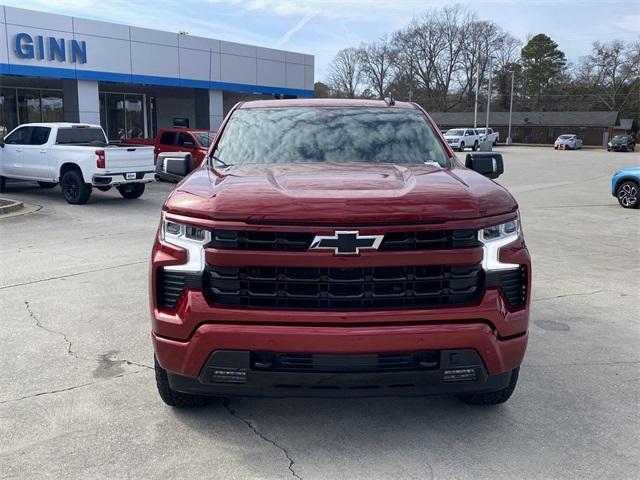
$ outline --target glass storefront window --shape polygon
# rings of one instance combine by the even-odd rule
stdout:
[[[0,90],[0,138],[1,138],[20,124],[28,123],[49,122],[54,122],[63,121],[64,117],[63,108],[63,98],[62,91],[56,90],[46,90],[23,88],[5,87]]]
[[[126,122],[126,132],[127,138],[140,138],[144,137],[144,126],[143,109],[142,96],[138,95],[127,95],[125,100]]]
[[[129,94],[106,92],[100,92],[100,105],[101,109],[100,116],[103,127],[107,133],[108,139],[118,141],[127,138],[140,138],[144,137],[144,107],[143,96],[139,94]]]
[[[40,97],[40,92],[36,90],[18,89],[18,114],[20,123],[30,123],[41,122],[42,120]]]
[[[120,94],[112,94],[108,93],[106,96],[106,100],[105,104],[107,125],[107,135],[109,140],[122,140],[125,136],[125,127],[124,104],[124,96]]]
[[[17,126],[18,126],[17,107],[16,89],[7,88],[0,90],[0,138],[2,138]]]
[[[41,99],[42,121],[45,122],[60,122],[64,121],[63,102],[62,93],[58,91],[42,90],[41,93]]]

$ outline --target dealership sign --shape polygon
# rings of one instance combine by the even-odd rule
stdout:
[[[25,59],[35,59],[42,60],[46,59],[52,61],[76,63],[87,63],[87,49],[85,41],[78,41],[74,39],[66,40],[64,38],[46,37],[39,35],[33,37],[26,33],[18,33],[15,37],[15,52],[18,58]]]

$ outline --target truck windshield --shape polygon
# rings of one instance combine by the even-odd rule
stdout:
[[[215,152],[216,157],[223,165],[262,164],[278,164],[298,162],[328,162],[341,163],[352,162],[410,164],[418,165],[427,162],[435,162],[444,167],[448,165],[448,157],[434,130],[421,112],[403,109],[335,107],[308,108],[304,107],[239,109],[234,112],[224,130]]]
[[[94,127],[80,128],[76,127],[74,128],[60,128],[58,131],[56,141],[57,144],[88,144],[94,142],[99,142],[105,144],[107,143],[104,132],[101,128],[92,128]]]
[[[445,135],[454,136],[464,136],[464,130],[458,129],[451,129],[453,130],[448,130],[445,134]]]
[[[198,132],[200,133],[194,133],[194,134],[197,138],[198,141],[202,146],[206,148],[210,146],[212,140],[215,136],[215,132],[204,133]]]

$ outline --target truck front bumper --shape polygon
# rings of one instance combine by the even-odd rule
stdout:
[[[154,171],[145,171],[143,172],[134,172],[108,173],[93,175],[91,183],[95,187],[104,187],[117,186],[132,183],[147,183],[155,181]],[[132,177],[131,173],[135,173],[135,178],[127,178],[127,176]]]
[[[521,364],[527,344],[527,332],[510,339],[500,339],[489,325],[481,321],[462,324],[444,324],[367,327],[248,325],[203,324],[186,342],[165,338],[152,333],[157,360],[168,372],[170,384],[174,390],[197,394],[255,396],[399,396],[472,393],[499,390],[508,384],[512,370]],[[348,358],[373,357],[386,354],[429,352],[437,356],[437,363],[427,368],[410,368],[406,370],[353,372],[329,368],[322,371],[285,371],[257,366],[252,359],[266,352],[274,352],[293,355]],[[464,378],[453,378],[460,373]]]
[[[418,396],[479,393],[499,390],[507,387],[511,377],[511,371],[492,376],[488,375],[477,352],[473,350],[439,350],[436,368],[423,367],[402,371],[344,371],[345,365],[338,371],[323,367],[316,371],[282,371],[267,368],[257,369],[252,352],[218,350],[211,355],[198,379],[169,372],[168,377],[172,390],[201,395],[235,396],[300,397],[358,397],[381,396]],[[348,357],[326,356],[325,364],[338,365]],[[374,356],[351,356],[356,357],[350,364],[356,364]]]

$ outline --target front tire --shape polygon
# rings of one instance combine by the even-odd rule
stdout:
[[[80,171],[76,170],[72,170],[65,173],[62,178],[60,183],[62,192],[65,199],[69,204],[84,204],[88,201],[92,191],[92,187],[91,184],[85,183]]]
[[[122,197],[126,199],[135,199],[140,197],[144,193],[145,189],[145,183],[132,183],[119,186],[117,188]]]
[[[478,148],[478,141],[476,140],[473,145],[472,147],[472,151],[476,151]]]
[[[459,147],[459,151],[462,152],[463,152],[465,147],[465,143],[463,142],[461,142]]]
[[[204,406],[208,404],[210,400],[209,397],[198,395],[194,395],[176,391],[170,388],[167,371],[161,367],[154,355],[154,364],[157,389],[160,396],[164,403],[172,407],[179,408],[191,408]]]
[[[639,196],[640,185],[633,181],[626,181],[620,184],[616,192],[616,196],[620,205],[625,208],[630,208],[635,209],[640,208],[640,194]]]
[[[43,189],[50,189],[56,186],[57,185],[55,182],[51,182],[37,181],[38,185]]]
[[[512,369],[509,385],[503,389],[497,391],[466,395],[459,396],[460,400],[467,404],[480,405],[495,405],[505,403],[512,395],[516,386],[519,374],[519,367],[513,370]]]

